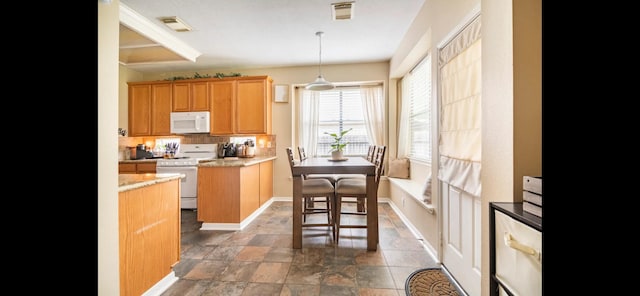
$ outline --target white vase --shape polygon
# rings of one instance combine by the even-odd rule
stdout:
[[[332,159],[337,160],[343,159],[343,151],[332,151],[331,153]]]

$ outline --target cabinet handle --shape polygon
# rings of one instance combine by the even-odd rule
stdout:
[[[541,254],[533,248],[522,244],[515,240],[510,233],[505,232],[504,236],[504,240],[505,244],[506,245],[511,248],[515,249],[524,253],[532,256],[538,260],[539,262],[541,258]]]

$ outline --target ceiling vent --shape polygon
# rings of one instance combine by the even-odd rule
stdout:
[[[187,32],[192,30],[192,28],[187,25],[180,19],[177,17],[174,16],[170,17],[164,17],[159,19],[167,26],[173,30],[177,32]]]
[[[353,18],[353,10],[354,2],[356,1],[351,1],[349,2],[332,3],[332,12],[333,20],[349,20]]]

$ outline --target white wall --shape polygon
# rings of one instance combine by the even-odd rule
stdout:
[[[138,81],[143,81],[143,75],[142,73],[127,69],[127,68],[119,64],[119,80],[118,78],[119,92],[118,99],[119,105],[118,112],[119,114],[118,127],[125,129],[129,132],[128,129],[128,86],[127,82]]]
[[[117,134],[119,106],[118,69],[119,9],[119,0],[115,0],[108,4],[98,0],[98,140],[98,295],[103,296],[119,295],[119,250],[118,227],[118,138]]]
[[[542,115],[541,78],[542,74],[541,57],[541,10],[542,0],[482,0],[482,78],[483,82],[482,101],[482,230],[482,295],[489,295],[489,202],[522,202],[522,175],[542,175]]]

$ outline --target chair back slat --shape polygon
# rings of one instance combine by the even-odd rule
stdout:
[[[295,161],[294,157],[293,150],[291,147],[287,147],[286,150],[289,161],[290,169],[291,167],[291,171],[293,174],[293,166],[295,165]]]
[[[307,159],[307,155],[304,147],[299,146],[297,147],[300,161],[306,160]]]
[[[374,163],[374,160],[376,152],[376,145],[370,145],[368,150],[367,157],[366,159],[370,162]]]
[[[381,177],[383,175],[384,169],[384,158],[386,151],[386,146],[377,146],[376,149],[376,153],[374,161],[375,167],[375,181],[376,185],[378,185]]]

